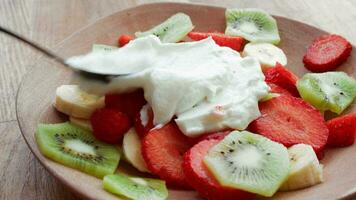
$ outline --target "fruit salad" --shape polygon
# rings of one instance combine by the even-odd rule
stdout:
[[[68,121],[57,124],[39,124],[35,135],[38,146],[43,155],[57,162],[101,179],[104,190],[120,197],[137,200],[160,200],[169,198],[168,188],[194,190],[204,199],[218,200],[253,199],[257,196],[272,197],[277,191],[294,191],[323,183],[323,166],[319,161],[328,147],[343,147],[353,145],[356,135],[356,113],[344,112],[356,97],[356,80],[345,72],[337,71],[337,67],[349,57],[352,47],[346,39],[338,35],[323,35],[315,39],[301,59],[311,72],[299,78],[288,69],[287,55],[278,46],[280,38],[276,19],[260,9],[227,9],[225,13],[226,21],[225,32],[202,32],[195,27],[189,16],[180,12],[148,30],[136,32],[134,36],[124,33],[118,37],[118,47],[101,44],[93,44],[92,52],[70,58],[66,61],[74,68],[101,74],[125,74],[111,77],[107,83],[80,82],[76,84],[58,86],[54,108],[68,116]],[[135,177],[117,170],[123,161],[147,176]],[[332,112],[339,115],[329,120],[324,119],[324,112]]]

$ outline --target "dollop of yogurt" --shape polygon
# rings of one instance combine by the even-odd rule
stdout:
[[[264,76],[257,59],[249,57],[241,58],[238,52],[226,47],[220,47],[210,38],[195,42],[173,43],[162,43],[154,35],[133,40],[123,48],[107,53],[97,53],[93,52],[86,55],[70,58],[67,63],[82,70],[87,66],[93,71],[118,72],[130,73],[129,75],[113,78],[110,83],[101,88],[107,92],[127,92],[143,87],[145,98],[152,108],[154,115],[154,122],[155,126],[161,126],[169,122],[174,118],[181,131],[187,136],[194,137],[202,134],[227,128],[237,129],[241,130],[246,128],[250,122],[260,116],[257,101],[267,95],[269,89],[264,80]]]

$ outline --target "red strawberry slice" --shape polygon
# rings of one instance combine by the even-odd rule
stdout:
[[[135,129],[139,136],[142,137],[148,133],[154,126],[153,121],[153,111],[151,107],[147,104],[146,105],[142,107],[140,112],[136,114],[135,122],[134,127],[135,125]]]
[[[209,134],[208,134],[201,136],[201,137],[200,141],[205,140],[215,139],[220,140],[224,139],[226,135],[227,136],[231,131],[232,130],[224,130],[226,131],[221,131]]]
[[[266,82],[275,84],[289,91],[294,96],[299,97],[299,95],[298,91],[296,87],[296,83],[298,79],[298,77],[291,72],[286,68],[279,63],[277,63],[275,67],[269,68],[268,69],[264,71],[265,79]]]
[[[113,143],[111,144],[119,143],[122,138],[123,138],[124,134],[128,131],[131,126],[130,120],[128,116],[124,113],[112,109],[107,108],[103,108],[96,110],[92,115],[90,119],[90,120],[93,130],[93,134],[97,139],[107,143]]]
[[[338,35],[331,34],[329,35],[323,35],[315,39],[311,45],[308,48],[303,58],[303,61],[306,68],[313,72],[324,72],[332,70],[336,68],[346,60],[351,54],[352,46],[346,39]]]
[[[245,43],[244,39],[240,37],[233,36],[229,36],[222,33],[214,32],[210,33],[200,32],[190,32],[187,36],[193,40],[201,40],[209,37],[210,35],[215,42],[217,44],[220,46],[224,46],[229,47],[237,51],[242,51],[244,43]]]
[[[336,147],[340,147],[349,146],[353,144],[355,140],[356,134],[356,113],[352,113],[346,115],[335,118],[328,121],[327,122],[327,126],[329,129],[329,135],[328,140],[327,142],[328,146]]]
[[[267,83],[270,88],[270,92],[275,93],[277,93],[283,95],[291,95],[293,94],[288,91],[289,90],[284,89],[284,88],[272,83]]]
[[[143,90],[136,90],[136,91],[128,93],[116,94],[106,94],[105,97],[105,107],[114,109],[127,114],[132,120],[133,121],[135,117],[142,107],[142,106],[146,104],[146,102],[144,98]]]
[[[119,48],[120,47],[122,47],[129,43],[130,41],[134,39],[132,36],[123,34],[124,35],[121,35],[118,39]]]
[[[183,135],[175,124],[171,122],[163,127],[158,129],[153,129],[146,134],[141,141],[142,145],[142,154],[145,161],[147,165],[149,170],[153,173],[157,175],[171,185],[180,187],[185,189],[189,188],[189,184],[187,183],[187,179],[183,171],[182,165],[183,161],[183,155],[190,147],[187,137]]]
[[[190,143],[193,145],[198,143],[204,140],[208,140],[212,139],[221,140],[232,131],[230,130],[224,130],[222,131],[210,133],[205,134],[195,138],[189,138]]]
[[[272,140],[280,143],[288,147],[297,144],[302,143],[311,145],[316,153],[316,154],[320,154],[326,144],[328,137],[328,130],[323,117],[319,111],[303,100],[289,95],[282,95],[268,101],[262,102],[259,105],[261,116],[250,124],[249,129],[253,132],[259,133]]]
[[[212,200],[232,200],[241,199],[245,200],[250,199],[255,195],[244,191],[225,187],[221,186],[208,169],[205,165],[203,161],[204,157],[210,148],[217,144],[221,139],[211,139],[209,140],[204,140],[192,147],[189,151],[184,154],[184,158],[183,167],[186,177],[189,177],[188,182],[194,189],[198,191],[200,195],[204,198]]]

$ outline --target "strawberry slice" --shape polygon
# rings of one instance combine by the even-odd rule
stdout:
[[[317,154],[321,155],[328,138],[328,130],[323,117],[319,111],[303,100],[289,95],[282,95],[268,101],[262,102],[259,105],[261,116],[250,124],[249,129],[253,132],[259,133],[272,140],[280,143],[288,147],[297,144],[302,143],[311,145],[316,153]]]
[[[121,112],[126,113],[132,120],[133,121],[136,116],[139,112],[142,107],[142,106],[146,104],[146,102],[144,98],[143,90],[136,90],[136,91],[128,93],[114,94],[106,94],[105,97],[105,107],[114,109]]]
[[[175,123],[172,122],[159,129],[153,129],[146,134],[142,139],[142,154],[145,161],[149,170],[153,173],[157,175],[171,185],[176,186],[187,189],[190,188],[185,175],[183,171],[182,165],[183,161],[183,155],[190,147],[187,137],[182,134]]]
[[[270,92],[275,93],[277,93],[283,95],[292,95],[293,97],[292,92],[291,94],[288,90],[284,89],[284,88],[272,83],[267,83],[270,88]]]
[[[208,140],[212,139],[221,140],[232,131],[230,130],[224,130],[222,131],[210,133],[205,134],[195,138],[189,138],[190,143],[193,145],[194,145],[204,140]]]
[[[118,39],[119,48],[120,47],[122,47],[129,43],[130,41],[134,39],[132,36],[123,34],[124,35],[121,35]]]
[[[324,72],[332,70],[336,68],[345,61],[351,55],[352,46],[346,39],[338,35],[331,34],[329,35],[323,35],[315,39],[313,42],[308,48],[303,58],[303,61],[306,68],[313,72]]]
[[[352,145],[354,143],[356,135],[356,113],[352,113],[346,115],[335,118],[328,121],[327,122],[327,126],[329,129],[329,135],[327,143],[328,146],[337,147],[343,147]]]
[[[148,133],[154,126],[153,121],[153,111],[151,107],[147,104],[141,108],[141,109],[139,113],[137,113],[135,120],[134,127],[135,125],[135,129],[139,136],[142,137]]]
[[[203,135],[200,137],[200,141],[205,140],[215,139],[220,140],[224,139],[226,135],[227,136],[231,131],[232,130],[224,130],[226,131],[221,131],[209,134]]]
[[[212,200],[232,200],[241,199],[245,200],[250,199],[255,195],[244,191],[225,187],[221,186],[208,169],[205,165],[203,161],[204,157],[210,148],[216,144],[222,139],[207,139],[209,140],[204,140],[195,145],[188,151],[184,155],[183,169],[185,174],[190,179],[187,179],[189,183],[194,189],[198,191],[200,195],[204,198]]]
[[[90,120],[93,130],[93,134],[97,139],[107,143],[115,144],[120,142],[124,135],[129,129],[131,126],[130,120],[128,116],[124,113],[112,109],[106,108],[100,108],[102,109],[97,109],[91,116]]]
[[[294,96],[299,97],[299,95],[298,91],[296,87],[296,83],[298,79],[298,77],[291,72],[286,68],[279,63],[277,63],[275,67],[269,68],[268,69],[264,71],[265,79],[266,82],[275,84],[289,91]]]
[[[230,47],[230,48],[235,50],[238,51],[242,51],[243,47],[245,42],[243,38],[234,36],[229,36],[222,33],[214,32],[207,33],[203,32],[190,32],[187,36],[193,40],[201,40],[209,37],[210,35],[217,45],[222,46]]]

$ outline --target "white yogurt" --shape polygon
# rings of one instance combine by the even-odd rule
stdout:
[[[219,46],[210,38],[196,42],[174,43],[161,43],[157,37],[147,35],[147,37],[135,39],[123,48],[107,53],[90,53],[86,55],[69,59],[67,63],[82,69],[89,65],[91,71],[119,72],[132,73],[127,76],[121,76],[114,79],[103,89],[107,92],[123,92],[143,87],[145,98],[153,109],[155,125],[162,125],[168,123],[175,115],[177,124],[183,133],[192,137],[205,133],[219,130],[224,128],[245,129],[251,121],[261,115],[258,108],[258,100],[267,95],[269,89],[264,80],[264,76],[256,59],[248,57],[242,59],[236,51],[229,48]]]

